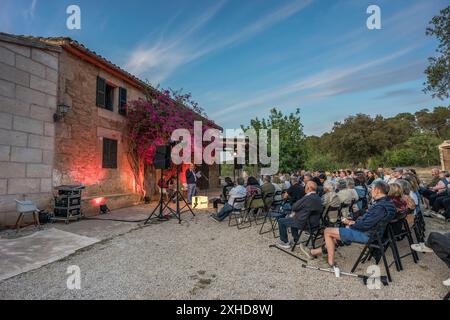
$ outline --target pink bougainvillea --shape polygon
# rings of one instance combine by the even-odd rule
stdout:
[[[145,195],[145,190],[143,190],[143,184],[141,177],[142,164],[152,165],[153,163],[156,151],[156,146],[161,145],[168,144],[173,131],[177,129],[187,129],[191,134],[191,139],[194,139],[193,133],[194,129],[194,121],[202,121],[202,134],[209,128],[218,128],[212,121],[206,119],[192,109],[180,103],[175,102],[171,96],[169,91],[165,90],[155,98],[146,100],[142,99],[131,101],[127,106],[127,127],[129,155],[130,164],[133,168],[139,191]],[[195,144],[191,143],[192,147]]]

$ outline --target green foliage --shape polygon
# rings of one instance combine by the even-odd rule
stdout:
[[[280,110],[273,108],[270,112],[268,119],[263,118],[261,120],[257,118],[251,120],[249,127],[242,127],[243,130],[254,128],[257,132],[261,129],[268,129],[269,145],[270,145],[271,129],[279,129],[279,158],[280,162],[279,167],[280,172],[293,172],[298,170],[304,166],[304,162],[306,158],[305,137],[303,131],[303,126],[300,117],[300,111],[298,108],[295,112],[285,116]]]
[[[440,11],[440,15],[433,17],[426,31],[427,35],[436,37],[439,42],[438,48],[436,50],[438,56],[429,58],[429,65],[425,71],[427,78],[424,91],[432,94],[433,97],[437,97],[441,99],[449,98],[450,90],[450,5],[444,9]]]

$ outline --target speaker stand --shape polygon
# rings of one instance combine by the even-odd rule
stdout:
[[[165,209],[168,205],[168,203],[164,204],[163,193],[163,189],[164,188],[160,187],[160,198],[158,204],[151,213],[148,217],[144,223],[144,225],[148,224],[149,222],[156,213],[158,210],[159,212],[157,216],[156,216],[158,221],[165,221],[169,220],[163,213]],[[163,175],[163,169],[161,169],[161,180],[164,186]],[[169,199],[169,203],[170,201],[172,199]]]

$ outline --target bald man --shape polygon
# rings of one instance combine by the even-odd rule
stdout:
[[[292,205],[293,217],[282,218],[278,220],[280,236],[280,243],[276,244],[281,248],[286,249],[290,248],[292,243],[289,243],[288,238],[287,228],[290,227],[294,243],[299,239],[299,231],[305,230],[308,220],[312,227],[317,227],[320,223],[320,219],[323,209],[321,198],[316,194],[317,184],[312,181],[307,181],[305,189],[306,195]]]

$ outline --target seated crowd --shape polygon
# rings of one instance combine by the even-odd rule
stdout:
[[[248,177],[246,185],[243,178],[238,178],[235,186],[228,177],[221,198],[214,200],[225,205],[212,218],[217,221],[223,221],[232,213],[233,209],[271,207],[272,202],[284,200],[278,211],[284,213],[277,218],[280,237],[279,248],[288,249],[296,244],[308,260],[326,253],[328,263],[331,267],[335,266],[335,249],[341,245],[348,245],[354,242],[365,244],[373,237],[382,223],[395,222],[398,217],[405,220],[411,228],[415,222],[418,214],[422,215],[421,204],[424,198],[437,216],[450,219],[450,174],[433,168],[431,182],[427,184],[421,183],[413,169],[406,170],[401,168],[390,170],[380,168],[376,170],[341,170],[327,173],[319,171],[310,173],[303,170],[291,175],[281,174],[274,176],[264,176],[260,183],[255,177]],[[327,224],[323,231],[324,243],[322,247],[310,249],[298,241],[302,231],[309,231],[323,224],[323,214],[327,212]],[[249,203],[256,195],[260,202],[250,208]],[[401,232],[401,226],[393,223],[393,233]],[[234,203],[237,198],[246,198],[245,202]],[[419,248],[427,250],[425,244],[421,243]],[[270,200],[266,202],[266,195],[273,195]],[[289,227],[291,232],[291,241],[288,235]],[[332,208],[340,208],[333,212]]]

